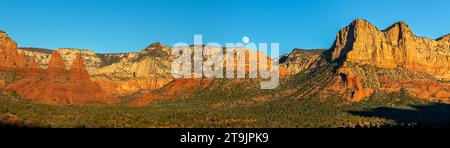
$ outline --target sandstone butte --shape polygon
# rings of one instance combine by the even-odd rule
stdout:
[[[422,37],[417,37],[412,31],[409,26],[402,22],[397,23],[384,30],[380,30],[370,23],[364,20],[358,19],[345,28],[340,30],[332,47],[324,53],[329,62],[339,63],[340,67],[338,71],[342,77],[339,81],[343,81],[343,87],[354,91],[349,99],[354,102],[358,102],[374,93],[374,89],[385,91],[400,91],[400,88],[405,88],[413,95],[420,98],[430,100],[437,100],[445,102],[449,102],[450,94],[448,88],[448,84],[438,82],[438,80],[450,80],[450,34],[435,40]],[[387,77],[391,80],[389,84],[380,79],[375,80],[383,85],[378,88],[372,88],[368,87],[369,84],[362,80],[365,77],[370,77],[374,75],[367,74],[363,75],[351,66],[354,65],[370,65],[376,67],[388,69],[404,70],[423,73],[433,76],[436,80],[428,78],[423,80],[416,80],[416,78],[409,78],[408,83],[400,83],[404,80],[393,77]]]
[[[35,60],[31,58],[28,63],[25,54],[19,54],[17,48],[17,43],[10,39],[6,33],[2,32],[0,34],[0,69],[4,72],[10,72],[11,75],[17,73],[20,79],[10,84],[5,84],[4,80],[2,80],[3,87],[14,90],[26,99],[40,102],[58,104],[81,104],[97,102],[98,103],[113,103],[114,97],[104,93],[97,83],[91,81],[87,72],[86,67],[80,55],[78,56],[72,65],[70,71],[67,70],[64,61],[58,53],[59,52],[53,52],[50,62],[46,70],[39,67]]]
[[[445,36],[436,40],[422,37],[417,37],[406,23],[399,22],[391,26],[385,30],[380,30],[370,23],[362,19],[358,19],[348,26],[340,31],[337,36],[333,46],[328,52],[328,60],[331,61],[339,62],[345,65],[347,63],[354,63],[371,65],[382,68],[402,68],[407,70],[427,73],[437,78],[445,80],[450,80],[450,35]]]

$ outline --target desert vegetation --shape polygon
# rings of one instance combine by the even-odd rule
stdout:
[[[43,104],[27,101],[13,92],[0,94],[0,123],[6,127],[121,127],[144,128],[151,127],[199,127],[203,128],[212,127],[248,127],[252,128],[263,127],[286,127],[290,128],[295,127],[317,128],[322,127],[344,128],[373,127],[437,127],[448,126],[450,119],[450,106],[423,101],[412,96],[405,90],[391,93],[376,93],[369,98],[357,103],[353,103],[338,96],[321,99],[320,93],[313,91],[303,95],[308,89],[323,77],[322,72],[331,67],[324,67],[322,71],[318,71],[308,74],[298,74],[289,79],[282,80],[283,86],[275,90],[259,90],[257,81],[251,80],[217,80],[208,88],[199,88],[197,95],[184,99],[172,99],[162,100],[143,107],[131,107],[124,103],[113,105],[108,105],[100,103],[80,106],[56,105]],[[405,110],[413,111],[418,108],[413,116],[406,116]],[[431,109],[419,110],[427,106],[438,106],[436,110]],[[297,83],[309,78],[310,83]],[[439,115],[439,118],[431,118],[432,115]],[[125,103],[128,98],[121,98]],[[294,89],[298,91],[289,91]]]

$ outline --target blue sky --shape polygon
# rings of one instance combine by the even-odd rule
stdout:
[[[12,38],[18,42],[20,47],[32,47],[51,48],[68,47],[88,49],[103,53],[139,51],[154,42],[160,41],[164,44],[171,45],[177,42],[193,42],[193,34],[202,34],[205,42],[218,42],[223,44],[230,42],[241,42],[242,36],[249,36],[252,42],[280,43],[281,53],[288,53],[294,48],[329,48],[334,40],[337,32],[357,18],[365,18],[382,29],[398,21],[404,21],[408,23],[417,35],[435,38],[442,36],[450,32],[450,1],[446,0],[0,0],[1,7],[0,20],[0,28],[8,32]]]

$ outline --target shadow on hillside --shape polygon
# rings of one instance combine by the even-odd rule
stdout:
[[[11,128],[41,128],[41,127],[26,125],[18,124],[14,124],[4,123],[0,122],[0,129]]]
[[[430,105],[415,105],[411,106],[411,109],[407,109],[391,108],[383,107],[370,110],[366,111],[350,111],[351,114],[360,116],[365,117],[375,117],[393,120],[398,124],[393,127],[400,127],[431,128],[450,127],[450,105],[446,104],[435,103]]]

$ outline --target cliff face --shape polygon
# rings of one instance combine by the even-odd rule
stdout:
[[[36,60],[32,57],[28,57],[23,53],[19,53],[17,49],[17,43],[10,38],[5,32],[0,32],[0,70],[6,74],[0,77],[1,82],[0,86],[4,86],[6,84],[4,81],[6,78],[9,84],[10,83],[19,78],[34,75],[42,74],[44,71],[40,68],[36,66]]]
[[[449,35],[436,40],[415,36],[412,30],[405,23],[401,22],[395,24],[385,30],[380,30],[370,23],[364,20],[357,20],[340,31],[332,48],[327,52],[328,60],[332,62],[365,64],[383,68],[402,68],[407,70],[423,72],[427,73],[441,79],[450,80],[450,46]]]
[[[158,43],[156,43],[151,45],[137,53],[132,53],[121,57],[116,62],[96,70],[93,75],[106,75],[113,76],[119,78],[125,79],[136,78],[145,78],[158,76],[163,77],[168,76],[166,77],[171,77],[171,64],[174,59],[170,54],[171,48],[163,46]],[[117,57],[108,56],[112,59],[117,59]]]
[[[111,90],[113,92],[120,95],[133,93],[142,90],[152,90],[161,88],[172,80],[171,69],[171,65],[174,58],[169,51],[171,51],[170,47],[165,47],[158,43],[155,43],[137,53],[117,54],[105,54],[100,56],[104,62],[104,66],[97,69],[92,73],[94,80],[100,84],[102,88]]]
[[[6,70],[10,70],[14,68],[22,68],[23,66],[24,59],[20,59],[17,50],[17,43],[10,38],[9,37],[5,32],[0,32],[0,69]],[[20,66],[22,67],[17,67]]]
[[[321,61],[323,58],[323,50],[318,49],[314,50],[295,49],[289,54],[281,57],[280,60],[280,65],[285,68],[288,72],[290,75],[295,74],[313,69],[323,64]]]
[[[332,63],[338,63],[339,65],[337,72],[341,77],[337,80],[335,84],[331,85],[332,89],[348,97],[349,100],[357,102],[371,95],[377,91],[387,92],[398,91],[402,88],[414,96],[428,100],[433,100],[443,102],[450,102],[450,97],[447,83],[444,83],[438,80],[450,80],[450,35],[445,36],[435,40],[427,38],[415,36],[409,26],[402,22],[397,23],[384,30],[380,30],[370,23],[364,20],[355,20],[353,23],[339,31],[333,46],[325,54],[328,61]]]
[[[96,53],[90,50],[82,49],[62,48],[61,48],[57,50],[60,55],[62,56],[66,64],[67,69],[68,68],[72,68],[70,64],[77,60],[77,59],[80,54],[83,59],[83,61],[86,61],[86,67],[91,71],[95,70],[95,68],[100,67],[101,63],[101,60]]]

